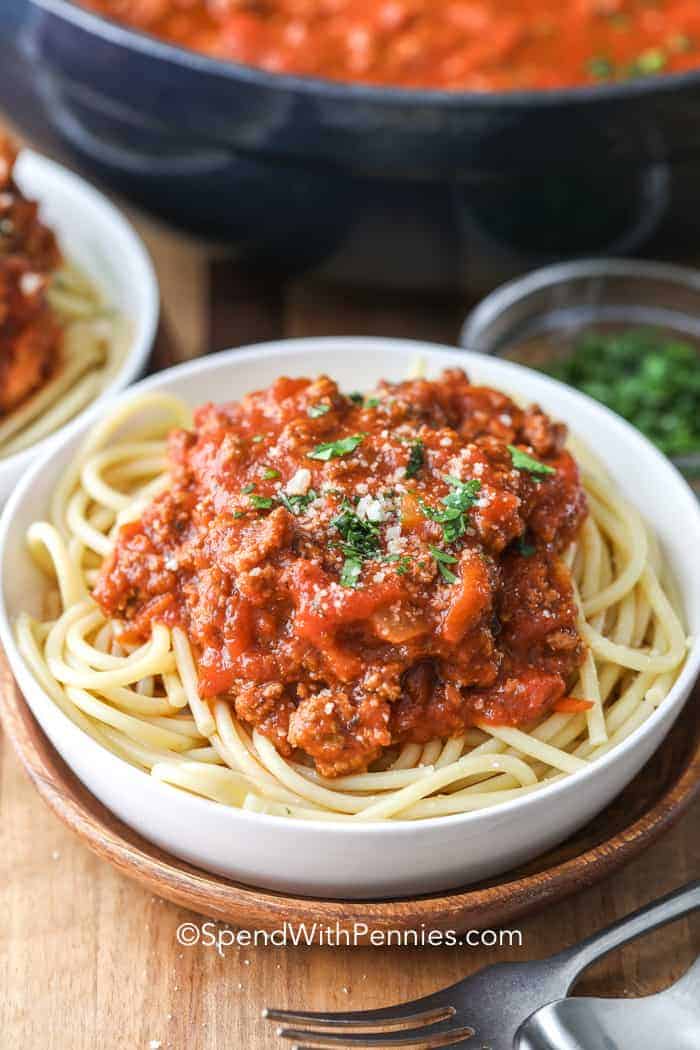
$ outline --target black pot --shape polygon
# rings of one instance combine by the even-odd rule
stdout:
[[[583,254],[647,252],[681,255],[691,252],[700,224],[684,199],[692,200],[700,165],[700,72],[566,91],[495,94],[428,92],[349,85],[277,75],[190,53],[116,25],[65,0],[3,0],[10,14],[1,14],[16,45],[14,77],[2,76],[0,101],[37,136],[54,133],[83,166],[157,214],[187,229],[234,242],[240,250],[292,267],[315,267],[344,280],[428,287],[481,286],[542,261]]]

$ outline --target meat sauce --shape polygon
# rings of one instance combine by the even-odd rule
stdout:
[[[586,501],[575,462],[563,447],[566,429],[533,406],[523,411],[501,392],[471,385],[463,371],[449,370],[438,379],[383,383],[368,397],[342,395],[332,379],[282,379],[236,403],[200,407],[192,431],[176,430],[169,438],[170,485],[135,522],[123,526],[93,592],[104,612],[123,621],[128,640],[145,640],[153,620],[184,629],[195,653],[202,696],[227,698],[242,722],[266,735],[283,755],[308,756],[323,775],[334,776],[365,769],[393,745],[449,737],[480,720],[525,727],[563,697],[584,654],[568,572],[560,557],[586,517]]]
[[[8,140],[0,136],[0,418],[18,407],[46,381],[57,366],[60,354],[61,330],[51,311],[46,295],[50,274],[60,262],[60,254],[54,235],[39,219],[37,204],[25,198],[13,180],[15,152]]]
[[[85,6],[181,46],[276,72],[346,81],[435,89],[491,91],[554,88],[697,68],[700,63],[700,6],[696,0],[82,0]]]

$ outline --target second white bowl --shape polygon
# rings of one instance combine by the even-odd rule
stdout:
[[[108,199],[84,180],[51,160],[30,150],[22,150],[14,167],[17,183],[26,196],[39,202],[41,218],[56,233],[64,256],[77,264],[104,294],[107,302],[126,318],[129,328],[129,343],[120,366],[105,385],[95,403],[101,403],[133,382],[145,369],[156,334],[159,312],[158,285],[150,258],[142,242],[128,221]],[[87,410],[83,410],[61,428],[30,447],[0,460],[0,507],[33,461],[46,455],[58,436],[73,434],[80,429]]]

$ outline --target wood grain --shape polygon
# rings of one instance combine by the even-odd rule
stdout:
[[[148,843],[108,811],[82,786],[45,737],[14,681],[4,653],[0,650],[0,696],[3,727],[29,776],[50,808],[90,849],[151,892],[204,915],[249,930],[278,931],[287,921],[295,926],[319,924],[313,941],[322,943],[321,929],[336,928],[352,933],[359,923],[370,931],[457,931],[491,929],[512,923],[618,871],[672,826],[700,793],[700,689],[694,694],[662,747],[633,782],[610,806],[567,842],[520,869],[468,889],[414,899],[374,902],[353,902],[299,898],[251,888],[194,868]]]
[[[259,1016],[263,1004],[317,1009],[369,1008],[428,993],[492,962],[537,957],[551,953],[700,873],[700,800],[691,803],[676,827],[613,876],[517,923],[523,937],[523,948],[419,949],[235,948],[220,956],[211,948],[181,948],[175,934],[181,922],[197,920],[190,910],[168,903],[97,857],[44,805],[4,736],[0,735],[0,1050],[147,1050],[152,1042],[170,1050],[273,1050],[282,1044]],[[222,252],[162,228],[131,209],[131,217],[146,239],[156,264],[164,299],[157,360],[159,364],[258,338],[339,333],[409,335],[453,342],[472,294],[446,302],[341,288],[323,289],[304,281],[285,282],[279,275],[256,272],[252,277]],[[700,950],[700,918],[680,922],[616,953],[587,974],[580,989],[589,994],[648,994],[677,978]]]

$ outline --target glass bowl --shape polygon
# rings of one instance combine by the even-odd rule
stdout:
[[[697,371],[691,365],[692,387],[674,382],[685,417],[700,413],[700,271],[664,263],[629,260],[592,259],[559,264],[537,270],[496,289],[468,315],[460,336],[460,345],[470,350],[501,356],[555,375],[595,396],[645,431],[644,416],[658,435],[660,419],[667,426],[670,444],[683,445],[678,429],[683,424],[674,402],[659,409],[651,392],[648,406],[643,413],[639,401],[645,394],[644,384],[659,383],[658,370],[680,368],[669,354],[670,343],[690,344],[697,354]],[[700,439],[697,446],[678,448],[668,455],[700,496]],[[574,354],[585,355],[587,346],[589,374],[585,375],[572,365]],[[649,361],[654,340],[664,348],[662,356],[670,359]],[[608,360],[600,362],[600,355],[607,355]],[[689,371],[686,351],[685,373]],[[571,380],[577,371],[579,380]]]

